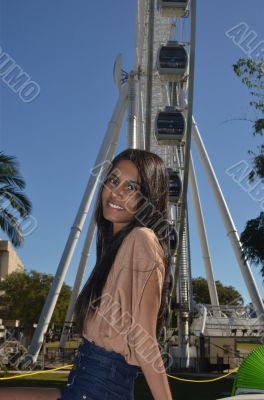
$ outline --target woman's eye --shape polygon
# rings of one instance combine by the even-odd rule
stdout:
[[[119,187],[119,179],[115,177],[112,176],[111,178],[111,176],[107,178],[107,183],[112,185],[113,186],[117,187],[118,185]],[[136,191],[137,189],[137,185],[135,185],[132,183],[127,183],[126,185],[126,189],[124,190],[131,191]]]
[[[108,180],[108,182],[115,184],[119,183],[118,182],[118,179],[113,177],[109,177]]]
[[[130,189],[128,190],[135,191],[136,190],[136,186],[132,184],[128,184],[127,187],[128,188]]]

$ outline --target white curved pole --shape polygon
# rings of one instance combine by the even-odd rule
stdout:
[[[192,136],[194,141],[200,158],[214,196],[218,207],[220,211],[226,231],[227,235],[229,238],[235,255],[252,302],[255,305],[258,316],[264,323],[264,305],[253,275],[248,262],[244,261],[242,257],[242,248],[240,239],[230,213],[216,176],[199,132],[196,122],[193,117]]]
[[[115,148],[118,138],[121,125],[127,105],[128,89],[127,83],[125,84],[121,91],[115,108],[110,121],[103,141],[94,165],[94,170],[98,169],[98,174],[91,174],[84,194],[76,217],[72,227],[52,284],[48,295],[40,316],[39,321],[27,354],[25,365],[27,365],[32,362],[35,363],[42,345],[44,336],[46,332],[52,316],[64,279],[70,263],[78,240],[91,204],[94,193],[101,174],[104,167],[106,167],[106,160],[108,160],[108,155],[112,147]]]
[[[190,162],[189,177],[190,185],[196,217],[199,234],[199,236],[202,252],[205,269],[209,292],[211,303],[214,307],[215,306],[219,307],[219,302],[215,282],[209,249],[202,210],[201,205],[199,193],[197,184],[195,171],[193,163],[192,154],[190,154]]]
[[[96,226],[94,212],[93,212],[85,240],[77,272],[69,304],[66,315],[63,329],[62,334],[60,340],[60,348],[65,348],[68,335],[68,330],[72,325],[73,316],[74,308],[80,289],[81,283],[84,275],[88,260]],[[115,145],[111,147],[108,153],[108,160],[112,160],[113,158],[117,142],[113,144]]]
[[[203,306],[202,321],[201,334],[204,335],[206,325],[207,313],[207,309],[204,304]]]
[[[94,218],[94,212],[89,225],[89,226],[80,260],[71,296],[66,315],[59,346],[61,348],[65,348],[68,336],[69,329],[72,325],[73,314],[75,305],[80,289],[80,288],[87,264],[91,246],[96,226]]]

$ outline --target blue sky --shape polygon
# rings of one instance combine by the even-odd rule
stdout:
[[[1,80],[0,115],[0,144],[3,151],[18,158],[21,172],[27,183],[26,192],[33,204],[33,215],[37,222],[37,227],[26,239],[23,247],[17,250],[27,270],[34,269],[42,272],[55,273],[84,191],[118,95],[113,79],[113,66],[116,55],[122,52],[125,71],[133,68],[135,15],[135,2],[130,0],[117,0],[96,2],[88,1],[52,0],[40,1],[0,0],[1,19],[0,46],[40,87],[40,92],[33,102],[25,102]],[[249,31],[256,32],[256,45],[264,40],[263,21],[264,5],[262,0],[246,1],[224,0],[220,2],[200,0],[197,7],[197,41],[196,45],[194,115],[239,234],[243,229],[247,220],[258,216],[264,205],[250,197],[248,189],[243,188],[226,173],[226,169],[239,162],[249,163],[248,149],[254,150],[261,139],[252,137],[251,123],[234,119],[255,117],[249,106],[249,93],[232,71],[232,65],[238,58],[247,56],[244,50],[233,42],[225,33],[237,24],[246,23]],[[227,285],[233,285],[248,299],[248,294],[213,197],[194,149],[195,164],[215,277]],[[204,271],[200,246],[190,195],[189,206],[192,269],[193,276],[204,276]],[[85,232],[88,226],[87,220],[66,277],[66,283],[72,286],[80,256]],[[124,123],[116,153],[126,148],[126,127]],[[258,285],[263,296],[262,279],[258,269],[252,267]],[[86,276],[94,265],[96,248],[93,246]],[[7,237],[1,231],[1,239]]]

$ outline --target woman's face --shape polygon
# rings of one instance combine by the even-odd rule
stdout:
[[[140,184],[141,182],[139,172],[134,163],[128,160],[121,160],[116,165],[108,176],[102,192],[102,199],[103,215],[105,219],[113,223],[113,232],[114,234],[132,221],[137,208],[137,204],[140,193]]]

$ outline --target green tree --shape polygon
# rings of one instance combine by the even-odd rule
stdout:
[[[4,292],[0,297],[1,304],[0,313],[0,318],[5,319],[14,319],[20,320],[22,325],[32,327],[33,323],[37,323],[54,277],[49,274],[42,273],[32,270],[29,272],[14,272],[7,276],[0,284],[0,290]],[[71,288],[67,285],[63,283],[51,321],[57,324],[63,324],[67,309],[71,294]]]
[[[264,278],[264,212],[261,212],[258,218],[247,221],[246,226],[244,230],[241,234],[241,242],[243,245],[243,251],[245,258],[250,260],[253,263],[261,268],[261,273]]]
[[[264,60],[244,59],[239,59],[237,63],[233,65],[234,71],[239,78],[241,78],[243,84],[247,86],[250,91],[251,98],[250,105],[254,108],[257,113],[252,126],[254,136],[257,135],[263,136],[264,130]],[[261,268],[262,275],[264,278],[264,212],[261,212],[257,218],[247,221],[244,230],[241,234],[240,238],[243,249],[243,255],[245,259],[250,261]],[[252,169],[248,177],[250,182],[254,182],[257,177],[260,178],[264,186],[264,144],[261,145],[257,146],[258,152],[257,154],[250,150],[248,152],[253,156],[252,161]]]
[[[14,246],[17,247],[22,245],[24,241],[22,226],[22,222],[30,215],[32,207],[31,203],[27,197],[22,191],[25,187],[25,182],[18,170],[18,165],[15,157],[7,155],[0,151],[0,227],[8,236]]]
[[[220,305],[225,305],[229,304],[236,305],[243,305],[243,300],[241,294],[232,286],[224,286],[220,281],[216,281],[216,286]],[[209,294],[208,283],[206,279],[202,277],[192,278],[193,296],[194,300],[198,303],[207,304],[211,303]]]
[[[250,105],[254,107],[258,113],[257,118],[253,121],[253,135],[259,134],[263,136],[264,128],[264,70],[264,60],[259,61],[252,59],[244,59],[240,58],[233,66],[234,71],[237,76],[241,79],[242,83],[246,85],[250,90],[250,95],[252,96],[252,100],[250,101]]]

